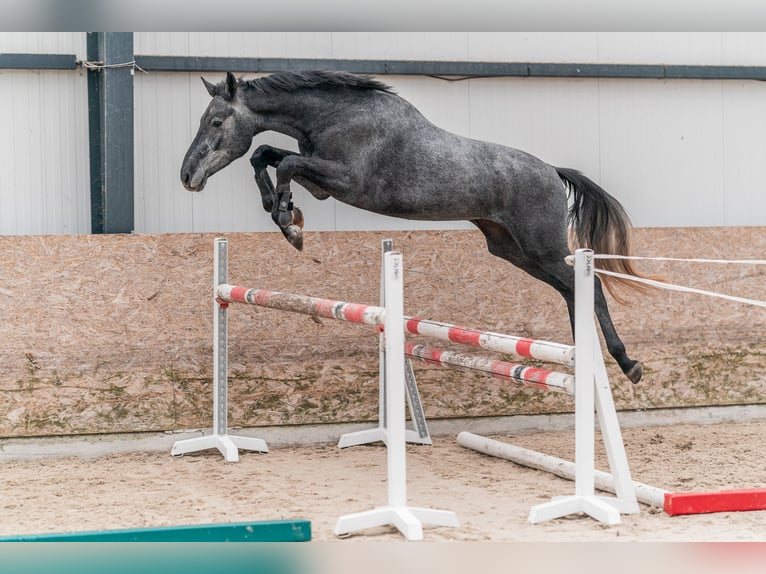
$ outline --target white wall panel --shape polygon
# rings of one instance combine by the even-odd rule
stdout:
[[[471,80],[471,137],[495,142],[526,151],[553,165],[576,168],[597,179],[599,173],[598,91],[596,82],[591,80],[517,79],[491,79]]]
[[[762,172],[766,157],[766,84],[752,81],[620,80],[520,78],[477,79],[455,82],[412,76],[382,76],[430,120],[450,131],[523,149],[552,164],[581,169],[621,200],[639,226],[732,225],[766,225],[766,200]],[[766,33],[483,33],[473,32],[417,33],[307,32],[221,33],[135,33],[135,52],[142,55],[503,61],[766,66]],[[82,233],[90,230],[88,152],[87,79],[82,71],[0,71],[0,154],[9,159],[0,173],[0,233]],[[195,73],[137,73],[135,77],[136,230],[140,232],[201,231],[270,231],[276,228],[262,208],[247,155],[213,177],[200,195],[185,191],[179,181],[180,164],[210,98]],[[295,184],[295,200],[306,212],[307,230],[457,228],[469,226],[463,223],[419,223],[376,216],[329,200],[319,202]],[[85,33],[0,33],[0,53],[72,53],[85,58]],[[295,149],[295,141],[277,134],[261,134],[251,147],[264,143]],[[222,79],[222,74],[205,74],[211,81]]]
[[[598,37],[598,61],[602,63],[692,65],[719,65],[721,61],[721,32],[680,32],[676,33],[658,32],[599,32]]]
[[[724,197],[722,131],[721,81],[666,81],[636,82],[604,79],[600,84],[600,126],[601,184],[621,200],[638,226],[713,226],[726,224],[723,217]]]
[[[332,36],[332,55],[336,58],[360,59],[423,60],[464,60],[468,58],[468,32],[439,32],[419,33],[397,32],[334,32]]]
[[[579,63],[596,62],[598,58],[598,34],[593,32],[543,32],[521,33],[487,32],[471,32],[469,36],[469,59],[475,61],[512,62],[534,62]]]
[[[174,32],[167,33],[153,32],[137,32],[134,36],[134,49],[137,54],[150,55],[195,56],[295,58],[331,58],[331,33],[325,32]]]
[[[196,32],[136,32],[134,41],[136,53],[146,55],[300,58],[454,60],[510,62],[559,62],[700,65],[763,65],[766,43],[766,35],[762,32],[512,32]],[[0,38],[0,51],[55,52],[85,54],[84,34],[68,33],[1,33]]]
[[[0,71],[0,151],[0,156],[5,157],[0,182],[0,234],[87,233],[90,229],[90,198],[88,160],[87,86],[84,74],[68,72],[32,71]]]
[[[86,33],[62,32],[0,32],[0,53],[76,54],[80,59],[85,59],[86,51]]]
[[[167,33],[151,32],[134,32],[134,50],[135,54],[150,55],[185,56],[192,55],[190,51],[190,38],[195,34],[199,35],[202,33],[184,32],[171,32]]]
[[[183,151],[190,141],[195,128],[190,107],[193,93],[189,74],[174,75],[153,73],[149,75],[136,74],[134,85],[135,118],[134,147],[135,175],[135,228],[137,232],[178,232],[192,229],[193,206],[190,198],[180,184],[179,173]],[[200,81],[199,88],[204,90]]]
[[[759,32],[739,33],[722,33],[722,47],[721,64],[728,65],[761,66],[766,65],[766,34]]]
[[[461,135],[470,136],[471,128],[470,104],[471,90],[471,81],[461,81],[453,82],[432,78],[413,76],[385,76],[377,78],[394,87],[396,92],[416,107],[429,121],[442,128]]]
[[[0,234],[59,233],[86,233],[90,231],[90,199],[88,153],[87,82],[83,72],[0,70],[0,156],[6,158],[0,171]],[[84,33],[20,32],[1,32],[0,37],[0,53],[35,53],[74,54],[78,57],[85,57],[86,40]]]
[[[723,160],[723,179],[725,187],[725,200],[723,211],[725,225],[737,226],[742,225],[766,225],[766,178],[763,173],[766,162],[766,145],[764,136],[766,129],[766,83],[725,82],[723,86],[723,134],[722,138]]]

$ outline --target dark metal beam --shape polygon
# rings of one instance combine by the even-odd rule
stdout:
[[[627,64],[490,62],[388,60],[308,59],[219,57],[168,56],[143,55],[134,57],[138,66],[147,71],[180,72],[239,72],[266,73],[282,71],[313,69],[330,69],[369,74],[420,75],[482,77],[622,78],[732,80],[766,80],[766,66]],[[0,54],[0,69],[74,70],[79,65],[74,54]],[[89,54],[89,61],[97,60],[98,56]]]
[[[103,233],[104,226],[103,201],[103,183],[102,136],[103,129],[102,122],[102,83],[100,74],[96,68],[87,71],[88,92],[89,138],[90,197],[91,225],[91,232],[95,234]],[[88,33],[86,42],[87,56],[89,60],[97,61],[99,57],[99,35],[95,33]]]
[[[0,53],[0,69],[27,69],[50,70],[74,70],[77,66],[76,56],[69,54],[37,54],[15,53]]]
[[[766,80],[766,66],[756,66],[628,64],[493,62],[380,60],[314,59],[171,56],[143,55],[134,57],[138,66],[147,71],[178,72],[235,72],[268,73],[282,71],[313,69],[333,69],[358,73],[377,74],[476,77],[617,78],[676,79],[729,80]],[[74,54],[0,54],[0,69],[74,70],[79,65]],[[99,55],[88,55],[89,61],[97,60]]]
[[[265,73],[294,70],[319,69],[342,70],[354,73],[467,77],[608,78],[683,79],[730,80],[766,80],[766,66],[698,66],[651,64],[605,64],[502,62],[381,60],[313,59],[246,58],[138,55],[136,59],[137,66],[147,71],[178,72],[224,72]]]
[[[660,65],[607,64],[547,63],[529,63],[528,68],[528,77],[577,78],[635,78],[658,79],[664,78],[666,66]]]
[[[134,114],[133,71],[131,66],[119,66],[133,61],[133,33],[100,32],[87,34],[88,61],[97,62],[99,67],[88,69],[89,118],[90,122],[91,207],[92,233],[131,233],[134,229]]]

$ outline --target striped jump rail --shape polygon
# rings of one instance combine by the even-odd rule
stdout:
[[[422,360],[427,363],[453,368],[458,368],[481,372],[497,378],[548,391],[565,392],[570,395],[574,395],[575,379],[574,375],[526,366],[482,357],[468,356],[448,350],[430,347],[409,341],[405,341],[405,355],[411,358]]]
[[[568,345],[472,329],[425,319],[405,317],[405,331],[414,335],[420,335],[467,345],[518,357],[534,359],[561,364],[567,366],[574,366],[575,347]]]
[[[420,335],[471,346],[518,357],[535,359],[570,366],[574,365],[574,346],[473,329],[421,318],[404,317],[406,333]],[[217,299],[221,302],[235,302],[327,318],[336,319],[354,323],[383,326],[385,312],[382,307],[300,295],[275,291],[222,284],[217,287]]]
[[[294,294],[260,289],[242,287],[226,284],[222,284],[217,287],[216,293],[218,302],[230,303],[234,302],[327,318],[336,319],[353,323],[380,326],[384,324],[385,311],[383,307],[373,306]]]

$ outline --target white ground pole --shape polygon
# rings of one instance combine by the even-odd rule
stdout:
[[[385,336],[382,332],[379,337],[379,384],[378,427],[342,434],[338,443],[339,449],[381,441],[385,443],[387,439],[386,395],[385,342]],[[405,359],[405,372],[407,387],[407,401],[410,411],[410,417],[416,428],[406,430],[406,442],[418,444],[431,445],[432,441],[423,412],[412,366],[410,359]],[[393,239],[383,239],[381,243],[381,263],[386,253],[393,251]],[[383,265],[381,265],[380,292],[380,305],[385,307],[385,282]]]
[[[334,532],[338,536],[361,530],[386,525],[393,525],[410,541],[423,540],[422,524],[458,527],[459,523],[456,514],[450,511],[408,507],[406,489],[406,429],[405,410],[403,288],[403,266],[401,253],[389,252],[384,255],[385,313],[384,329],[385,335],[386,404],[387,434],[387,505],[368,511],[341,516],[337,521]]]
[[[214,326],[213,330],[214,366],[213,392],[214,408],[213,434],[175,442],[171,450],[172,455],[177,456],[187,453],[216,448],[221,452],[227,462],[235,462],[239,460],[238,449],[242,449],[268,453],[267,444],[263,439],[229,435],[227,431],[227,395],[228,303],[221,303],[216,300],[218,286],[228,282],[228,241],[223,238],[216,238],[214,244],[214,277],[213,286]]]
[[[464,431],[458,434],[457,441],[462,446],[492,456],[505,459],[526,467],[551,473],[564,479],[575,480],[576,474],[576,464],[570,461],[472,433]],[[668,491],[642,483],[633,481],[637,500],[642,503],[660,508],[664,508],[664,495]],[[613,493],[617,492],[614,476],[606,472],[595,470],[594,475],[595,487],[599,490]]]
[[[575,282],[575,439],[575,495],[555,498],[550,502],[532,507],[528,521],[535,523],[573,514],[584,513],[603,523],[610,524],[620,524],[620,512],[638,512],[638,506],[629,471],[601,352],[594,317],[594,260],[592,251],[581,249],[576,251],[574,258]],[[608,455],[618,490],[619,499],[606,499],[596,496],[594,475],[595,457],[595,428],[594,412],[596,403],[598,395],[600,421],[605,438]]]

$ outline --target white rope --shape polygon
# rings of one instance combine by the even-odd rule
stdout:
[[[599,274],[615,277],[649,285],[656,288],[679,292],[692,293],[719,298],[735,302],[766,308],[766,302],[757,300],[727,295],[709,291],[687,287],[634,276],[605,270],[596,268],[595,272]]]
[[[633,260],[659,261],[678,262],[704,263],[727,264],[739,264],[766,265],[766,260],[736,260],[714,259],[687,259],[683,258],[655,257],[629,256],[605,254],[593,254],[594,259],[610,259]]]
[[[107,69],[131,68],[133,71],[138,70],[146,74],[149,74],[138,65],[137,65],[135,60],[121,63],[109,64],[107,65],[100,61],[79,61],[78,64],[87,70],[94,70],[99,71]]]

